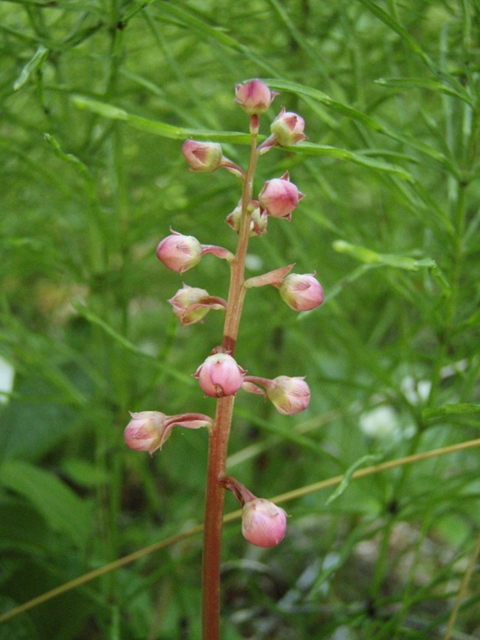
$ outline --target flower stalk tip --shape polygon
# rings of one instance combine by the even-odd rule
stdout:
[[[267,85],[258,79],[253,79],[241,84],[235,84],[235,97],[234,102],[237,102],[248,115],[259,115],[265,113],[278,93],[271,91]]]

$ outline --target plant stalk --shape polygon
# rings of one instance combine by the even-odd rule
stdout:
[[[235,395],[218,398],[215,420],[210,432],[206,488],[206,496],[204,526],[202,585],[202,616],[203,640],[220,640],[220,577],[221,545],[225,490],[219,483],[219,479],[225,475],[228,445]],[[252,144],[249,165],[243,181],[242,196],[242,213],[236,255],[231,264],[231,276],[223,334],[222,349],[234,356],[245,292],[244,284],[244,267],[250,230],[250,214],[248,207],[252,199],[253,182],[257,159],[257,134],[252,130]]]

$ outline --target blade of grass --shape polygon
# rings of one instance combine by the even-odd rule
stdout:
[[[18,91],[20,89],[28,82],[30,78],[42,65],[47,58],[50,50],[40,44],[34,55],[23,68],[13,86],[14,91]]]

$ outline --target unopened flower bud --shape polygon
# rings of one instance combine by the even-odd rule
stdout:
[[[286,523],[287,515],[285,511],[266,499],[256,498],[245,503],[242,509],[242,534],[251,544],[261,547],[273,547],[279,544],[284,538],[286,531]]]
[[[278,412],[287,415],[293,415],[306,409],[310,400],[310,391],[308,385],[304,381],[304,377],[297,377],[279,376],[271,380],[265,378],[254,376],[245,376],[242,388],[249,393],[262,394],[266,396],[274,405]]]
[[[243,383],[244,379],[245,370],[240,367],[230,355],[223,353],[217,353],[208,357],[203,364],[199,367],[194,375],[199,381],[199,385],[205,394],[212,397],[221,397],[233,395],[240,389]]]
[[[308,137],[303,134],[305,124],[303,118],[296,114],[291,112],[287,112],[283,106],[282,110],[272,123],[270,129],[275,138],[276,144],[283,146],[287,146],[294,145]]]
[[[273,217],[291,219],[291,214],[297,206],[299,202],[304,196],[290,180],[287,171],[281,178],[277,178],[270,180],[265,183],[259,196],[259,201],[262,207]]]
[[[266,394],[268,398],[274,405],[278,412],[285,415],[293,415],[306,409],[310,401],[310,391],[308,386],[303,377],[295,377],[279,376],[271,381],[271,385],[267,386],[266,390]]]
[[[182,147],[182,152],[191,170],[198,172],[212,172],[218,169],[222,166],[222,148],[220,144],[211,142],[202,142],[191,140],[186,140]]]
[[[160,412],[152,411],[144,411],[136,413],[130,413],[132,419],[128,424],[124,432],[124,438],[125,442],[131,449],[139,451],[146,451],[152,454],[156,450],[162,447],[165,441],[170,437],[172,428],[177,425],[192,429],[197,429],[206,426],[210,426],[213,422],[211,418],[203,414],[183,414],[172,416],[168,416]]]
[[[298,312],[311,310],[322,304],[324,297],[323,288],[313,274],[306,274],[302,275],[296,274],[290,274],[285,277],[279,289],[280,295],[289,307]]]
[[[167,267],[175,272],[182,273],[195,266],[200,261],[202,254],[202,246],[198,240],[192,236],[186,236],[173,231],[172,234],[161,241],[157,248],[156,254],[159,260]]]
[[[201,321],[210,310],[218,310],[225,309],[227,304],[223,299],[211,296],[206,290],[189,286],[184,284],[182,289],[177,292],[175,296],[168,301],[173,307],[174,314],[180,319],[182,326],[196,323]]]
[[[137,413],[130,413],[131,419],[124,431],[124,439],[126,444],[132,449],[139,451],[147,451],[151,454],[159,447],[164,431],[167,416],[161,412],[151,411],[145,411]]]
[[[267,213],[261,209],[258,201],[254,200],[250,203],[249,208],[251,213],[250,224],[250,230],[249,237],[259,236],[266,232],[266,230],[268,219]],[[236,208],[226,217],[226,222],[239,234],[242,210],[242,204],[240,200]]]
[[[257,79],[253,79],[242,84],[235,85],[235,90],[236,96],[234,102],[239,103],[246,113],[250,115],[258,115],[266,112],[275,97],[279,93],[272,92],[266,84]]]

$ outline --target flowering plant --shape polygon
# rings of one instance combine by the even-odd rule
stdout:
[[[227,222],[239,236],[235,253],[215,245],[203,245],[197,238],[174,231],[158,244],[157,257],[166,267],[180,274],[197,265],[205,254],[211,254],[230,263],[231,273],[228,301],[212,296],[206,290],[184,285],[169,302],[183,326],[200,322],[210,310],[221,310],[226,313],[222,340],[198,367],[194,375],[205,395],[217,399],[215,418],[195,413],[170,416],[154,411],[135,412],[125,431],[125,443],[133,449],[152,453],[163,445],[175,425],[193,429],[209,428],[209,452],[206,493],[204,550],[203,559],[203,640],[217,640],[219,636],[219,599],[220,551],[225,490],[230,490],[242,506],[242,533],[249,542],[260,547],[274,547],[285,537],[287,516],[285,511],[264,498],[258,498],[236,479],[225,475],[227,449],[236,393],[240,391],[264,395],[282,415],[292,415],[307,409],[310,399],[310,390],[303,377],[280,375],[272,379],[251,375],[235,361],[235,350],[245,294],[249,288],[271,285],[279,289],[280,296],[291,309],[301,312],[314,309],[323,302],[323,289],[313,274],[290,274],[294,265],[289,265],[250,279],[244,279],[245,258],[250,237],[266,233],[268,217],[289,221],[304,195],[291,180],[288,171],[281,177],[266,181],[255,199],[253,194],[255,170],[258,158],[276,146],[294,145],[305,139],[303,118],[282,108],[271,126],[271,135],[258,145],[259,116],[267,112],[276,95],[261,80],[255,79],[236,86],[235,100],[250,117],[251,151],[249,164],[246,171],[224,156],[220,143],[187,140],[181,150],[192,172],[213,172],[224,168],[241,180],[242,191],[238,206],[227,217]]]

